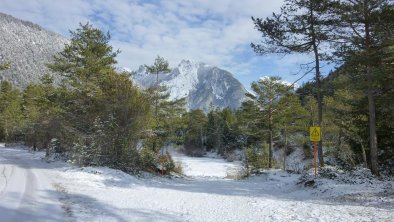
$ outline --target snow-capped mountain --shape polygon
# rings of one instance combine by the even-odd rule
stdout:
[[[30,22],[20,20],[9,15],[0,13],[0,64],[11,62],[11,66],[9,69],[1,71],[0,80],[8,80],[18,87],[24,88],[31,82],[38,82],[41,77],[49,71],[46,65],[52,61],[53,55],[54,55],[64,49],[64,44],[68,42],[68,40],[60,35],[46,30],[39,26]]]
[[[246,91],[240,82],[229,72],[214,66],[211,66],[204,63],[187,60],[182,60],[178,66],[172,69],[171,73],[165,74],[159,74],[159,84],[167,86],[170,93],[170,99],[175,99],[186,98],[187,106],[188,109],[201,109],[208,112],[212,104],[213,108],[218,107],[222,108],[227,107],[234,108],[238,108],[245,99],[245,95]],[[142,87],[147,88],[156,85],[156,75],[148,74],[144,66],[141,66],[137,72],[133,76],[134,81]]]

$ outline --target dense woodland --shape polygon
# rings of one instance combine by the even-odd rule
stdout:
[[[200,156],[207,151],[215,151],[230,160],[237,159],[235,150],[244,150],[245,163],[250,170],[286,166],[283,160],[273,159],[273,148],[280,149],[285,156],[297,148],[303,148],[305,158],[310,158],[312,154],[309,133],[309,126],[322,126],[322,140],[319,144],[319,164],[324,167],[323,157],[331,157],[336,160],[330,163],[350,168],[361,164],[370,168],[375,175],[381,172],[393,175],[394,165],[394,73],[394,3],[383,0],[287,0],[279,13],[267,18],[251,18],[256,28],[262,35],[262,42],[250,44],[257,54],[263,56],[270,53],[281,54],[305,54],[311,57],[311,62],[303,67],[304,75],[313,73],[316,78],[295,90],[293,85],[284,84],[279,77],[274,76],[254,81],[251,86],[253,93],[246,94],[249,99],[237,110],[212,108],[208,113],[198,110],[185,111],[183,100],[168,101],[169,95],[166,88],[159,85],[143,90],[133,84],[129,73],[120,73],[115,70],[117,52],[109,44],[110,36],[89,24],[82,25],[76,30],[71,32],[71,42],[65,45],[64,50],[54,57],[54,62],[48,65],[55,75],[63,76],[60,84],[54,84],[52,74],[46,74],[39,83],[32,83],[21,91],[6,81],[2,81],[0,87],[0,139],[9,142],[23,142],[32,147],[46,150],[48,155],[62,155],[79,165],[105,165],[133,172],[140,170],[153,170],[164,161],[168,173],[175,167],[168,152],[161,155],[161,147],[179,144],[187,155]],[[169,70],[169,63],[159,56],[153,64],[145,66],[151,75],[165,75]],[[324,77],[320,69],[323,63],[335,64],[339,67]],[[0,69],[5,69],[13,65],[1,64]]]

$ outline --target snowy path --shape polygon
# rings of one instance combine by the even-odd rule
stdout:
[[[241,169],[241,162],[239,161],[232,162],[228,162],[223,159],[217,158],[216,156],[204,157],[197,157],[199,158],[189,157],[184,155],[176,152],[171,152],[172,157],[176,163],[180,161],[183,169],[183,174],[190,177],[197,178],[206,178],[204,179],[213,178],[225,178],[231,176],[236,173],[237,169]]]
[[[296,184],[298,176],[279,171],[271,171],[260,176],[238,181],[199,177],[195,179],[173,179],[154,177],[148,175],[143,178],[134,177],[117,170],[101,167],[90,167],[80,168],[57,162],[48,164],[38,159],[39,154],[31,154],[21,150],[0,148],[0,162],[7,178],[7,183],[15,179],[12,183],[16,184],[17,195],[10,193],[13,186],[0,184],[2,192],[0,207],[0,215],[9,212],[30,212],[30,217],[23,213],[19,218],[9,214],[8,218],[17,219],[21,218],[25,221],[46,221],[38,218],[44,218],[48,221],[58,221],[58,213],[69,216],[64,218],[69,221],[118,221],[122,222],[131,221],[202,221],[206,222],[231,221],[394,221],[393,181],[389,181],[368,185],[360,185],[338,184],[330,182],[321,185],[319,189],[305,188]],[[358,194],[346,199],[344,195],[353,193]],[[57,191],[53,194],[53,187],[49,186],[52,181]],[[56,202],[57,197],[61,201],[62,208]],[[361,197],[360,201],[351,200],[354,197]],[[25,183],[34,188],[26,189]],[[30,173],[37,179],[28,178]],[[389,192],[380,197],[382,191]],[[58,212],[62,209],[68,213]],[[43,176],[51,177],[50,181]],[[0,221],[6,221],[0,216]],[[12,176],[8,176],[13,169]],[[49,206],[56,206],[52,210]]]
[[[29,161],[29,159],[20,158],[15,154],[24,153],[16,150],[7,149],[0,147],[1,150],[0,155],[0,201],[0,221],[8,222],[15,221],[63,221],[64,214],[62,209],[55,194],[55,190],[52,186],[46,175],[39,169],[41,162],[34,161]]]

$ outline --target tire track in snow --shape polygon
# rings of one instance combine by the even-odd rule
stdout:
[[[11,178],[14,172],[14,166],[2,165],[2,169],[1,178],[4,182],[1,182],[1,179],[0,181],[3,185],[0,191],[0,196],[3,196],[5,192],[6,191],[9,184],[9,178]]]
[[[5,172],[6,167],[5,166],[1,166],[2,168],[2,179],[4,179],[4,185],[2,186],[0,195],[3,195],[4,191],[6,188],[8,184],[7,178]]]
[[[0,159],[7,161],[0,165],[0,192],[1,197],[0,206],[0,222],[28,221],[33,222],[72,221],[64,211],[58,199],[58,195],[51,183],[51,178],[46,164],[31,158],[32,156],[27,156],[19,155],[22,150],[0,149]]]

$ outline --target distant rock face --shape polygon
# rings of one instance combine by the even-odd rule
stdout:
[[[207,112],[211,108],[211,104],[214,108],[218,107],[223,108],[225,107],[236,108],[240,107],[241,103],[246,99],[245,95],[246,91],[242,85],[231,73],[216,67],[207,65],[203,63],[195,62],[188,60],[184,60],[175,68],[173,68],[171,72],[167,74],[159,74],[159,84],[167,86],[170,92],[170,99],[175,99],[186,98],[187,106],[188,110],[201,109]],[[141,66],[133,77],[133,78],[141,87],[146,88],[156,85],[156,75],[147,73],[145,67]]]
[[[46,30],[35,24],[17,19],[9,15],[0,13],[0,64],[7,62],[11,62],[11,67],[8,69],[0,72],[0,80],[7,80],[11,82],[16,86],[22,88],[26,87],[31,82],[38,82],[41,77],[50,70],[45,66],[52,61],[53,55],[63,50],[64,44],[68,42],[68,40],[60,35]]]

